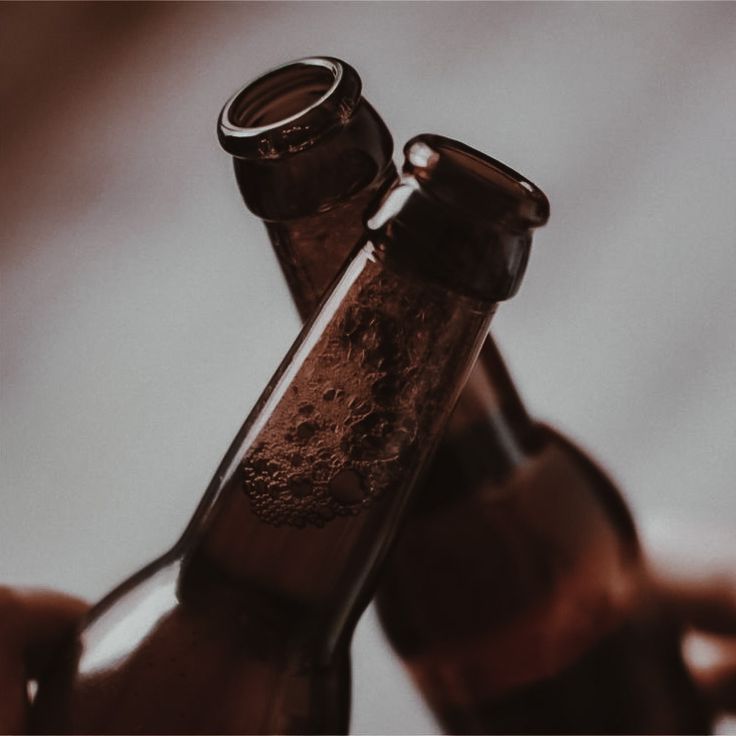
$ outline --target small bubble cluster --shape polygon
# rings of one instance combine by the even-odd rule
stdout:
[[[362,275],[324,331],[243,460],[245,490],[255,513],[264,521],[273,525],[320,526],[335,518],[358,515],[381,495],[405,483],[407,472],[415,466],[428,430],[424,417],[435,417],[436,385],[443,383],[438,370],[448,361],[441,334],[451,312],[439,288],[428,301],[425,289],[416,294],[396,275],[377,266]]]

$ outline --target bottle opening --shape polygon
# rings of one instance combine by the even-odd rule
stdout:
[[[293,62],[274,69],[246,85],[227,102],[221,113],[218,126],[218,135],[225,150],[238,157],[263,159],[274,158],[303,149],[336,126],[347,122],[360,99],[361,83],[357,73],[345,62],[327,57],[314,57]]]
[[[337,83],[338,75],[332,70],[322,67],[303,64],[296,64],[286,68],[275,71],[258,80],[245,89],[237,99],[229,115],[230,121],[236,126],[245,128],[250,127],[279,126],[321,101]]]

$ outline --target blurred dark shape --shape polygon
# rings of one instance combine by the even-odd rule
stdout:
[[[3,73],[0,77],[0,108],[3,112],[4,145],[11,149],[17,137],[29,135],[29,127],[48,129],[49,145],[59,144],[65,131],[57,129],[55,109],[72,106],[86,97],[87,87],[100,66],[111,66],[128,53],[130,44],[140,32],[176,13],[176,4],[140,3],[110,3],[55,3],[50,5],[29,3],[5,3],[0,10],[0,44],[3,49]],[[50,139],[53,131],[57,140]]]
[[[180,6],[175,3],[61,3],[5,3],[0,8],[0,46],[2,50],[2,72],[0,76],[0,113],[3,177],[0,181],[0,215],[7,234],[0,246],[0,257],[34,246],[13,233],[14,225],[37,215],[39,189],[54,188],[64,191],[69,170],[59,166],[58,157],[48,153],[75,147],[73,142],[89,128],[89,117],[94,114],[94,102],[112,74],[139,50],[139,38],[155,31],[178,15]],[[98,183],[75,192],[64,200],[64,217],[86,211],[97,190]],[[105,176],[98,159],[85,175],[86,179]],[[58,213],[41,211],[43,218],[54,219]],[[95,140],[89,140],[83,148],[94,150]]]

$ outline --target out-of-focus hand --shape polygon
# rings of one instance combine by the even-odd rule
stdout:
[[[691,673],[716,715],[736,717],[736,535],[731,531],[684,521],[655,522],[642,524],[646,539],[651,573],[658,596],[662,602],[685,627],[684,654]]]
[[[687,633],[684,643],[684,655],[691,673],[716,715],[736,715],[736,586],[725,577],[711,576],[703,569],[703,577],[688,579],[680,575],[668,575],[666,570],[660,570],[655,577],[660,600],[670,609],[686,628]]]
[[[0,586],[0,734],[25,734],[29,706],[28,683],[42,671],[49,656],[72,630],[88,606],[78,599],[50,591],[18,589]]]

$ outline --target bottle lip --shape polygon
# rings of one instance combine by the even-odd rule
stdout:
[[[405,161],[403,167],[404,174],[414,178],[424,192],[451,208],[460,210],[475,220],[503,224],[521,230],[540,227],[548,221],[550,208],[548,198],[537,186],[525,177],[501,162],[456,140],[435,134],[420,134],[409,140],[404,147]]]
[[[275,159],[307,148],[332,129],[347,122],[361,98],[362,84],[359,75],[348,63],[334,57],[316,56],[299,59],[276,67],[247,83],[225,103],[218,120],[218,138],[223,148],[233,156],[254,160]],[[269,120],[269,106],[280,104],[291,88],[294,92],[298,103],[300,95],[304,104],[273,120]]]

